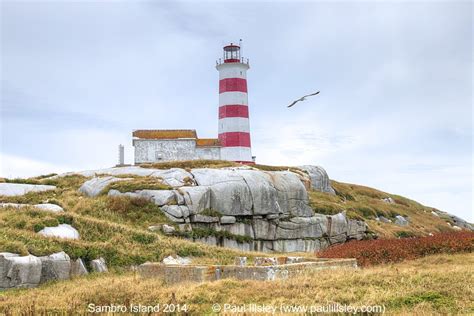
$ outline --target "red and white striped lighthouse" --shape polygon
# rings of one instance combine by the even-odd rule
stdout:
[[[216,68],[219,72],[219,120],[218,135],[221,145],[221,159],[226,160],[244,163],[253,163],[251,148],[249,117],[247,86],[246,73],[249,68],[248,58],[246,61],[240,55],[240,46],[231,43],[223,48],[224,57],[222,63],[219,59]]]

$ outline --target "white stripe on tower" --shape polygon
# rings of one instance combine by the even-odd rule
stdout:
[[[251,150],[247,87],[246,72],[249,68],[248,63],[244,63],[240,56],[240,47],[232,44],[224,47],[224,62],[217,65],[216,67],[219,72],[219,138],[221,145],[221,159],[246,163],[253,163]]]

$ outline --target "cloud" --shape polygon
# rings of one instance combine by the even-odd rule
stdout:
[[[0,176],[7,178],[24,178],[55,173],[68,172],[66,171],[71,170],[71,168],[63,165],[59,165],[33,159],[0,153]]]
[[[118,143],[126,144],[126,161],[132,162],[131,133],[133,129],[156,128],[194,128],[200,137],[215,137],[217,132],[218,78],[214,63],[221,55],[221,45],[244,38],[243,54],[251,59],[248,77],[250,113],[253,151],[259,163],[278,164],[318,164],[324,166],[334,179],[368,185],[409,197],[472,219],[472,3],[347,2],[202,2],[198,5],[191,2],[55,2],[2,2],[1,154],[74,169],[108,167],[116,163]],[[290,109],[285,108],[293,99],[315,90],[321,90],[321,94]],[[9,162],[7,173],[21,174],[22,170]]]

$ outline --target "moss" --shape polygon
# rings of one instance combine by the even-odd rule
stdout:
[[[174,233],[176,237],[177,236],[193,239],[199,239],[208,237],[212,236],[218,238],[225,238],[235,240],[240,243],[250,242],[254,239],[248,236],[236,235],[226,231],[217,231],[213,229],[209,228],[195,228],[191,231],[183,232],[178,231]]]
[[[159,178],[151,177],[146,178],[136,178],[128,180],[119,181],[111,183],[103,189],[101,193],[102,195],[106,194],[113,189],[123,193],[128,192],[133,192],[139,190],[170,190],[174,188],[164,184]]]
[[[207,208],[203,210],[198,214],[213,217],[219,217],[219,218],[223,216],[224,215],[220,212],[211,208]]]

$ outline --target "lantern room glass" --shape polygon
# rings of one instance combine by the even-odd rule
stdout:
[[[240,60],[240,47],[238,46],[231,45],[229,46],[224,47],[224,60]]]

